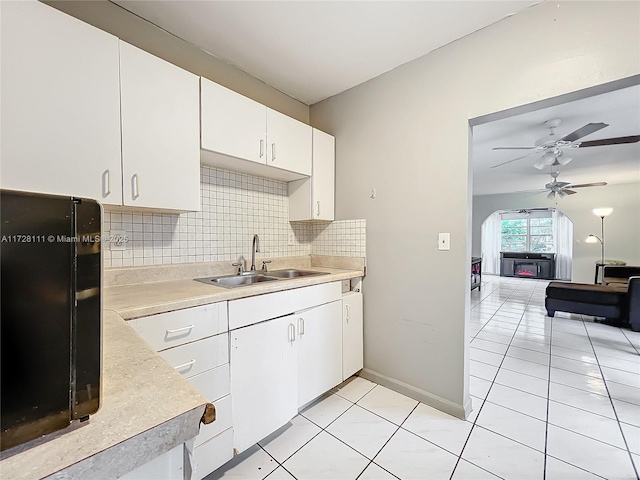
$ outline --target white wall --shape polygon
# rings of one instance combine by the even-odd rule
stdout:
[[[471,237],[471,199],[469,159],[469,119],[640,73],[640,4],[635,2],[545,2],[455,42],[348,91],[310,107],[311,124],[336,136],[336,217],[367,219],[367,275],[365,282],[365,375],[461,417],[468,404],[468,346],[465,340],[465,327],[469,301]],[[451,232],[451,251],[443,252],[437,250],[438,232]],[[377,188],[377,199],[368,198],[372,187]]]
[[[601,220],[592,213],[592,208],[603,207],[614,207],[613,214],[605,219],[605,236],[606,258],[625,261],[629,265],[640,265],[640,183],[633,183],[578,189],[579,193],[559,200],[556,206],[574,222],[573,282],[594,283],[595,261],[601,258],[601,245],[585,244],[584,239],[590,234],[601,235]],[[546,199],[546,195],[508,194],[473,196],[473,242],[472,251],[475,257],[481,255],[481,225],[488,216],[496,210],[543,207],[553,206],[553,202]]]

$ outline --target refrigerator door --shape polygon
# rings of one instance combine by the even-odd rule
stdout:
[[[1,318],[0,324],[1,348],[1,450],[5,449],[67,426],[71,421],[70,398],[72,323],[74,287],[74,205],[70,198],[2,191],[0,200]]]

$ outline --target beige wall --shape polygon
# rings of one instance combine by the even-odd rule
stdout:
[[[557,207],[574,222],[573,272],[572,280],[576,282],[590,283],[594,282],[595,262],[601,258],[600,245],[585,244],[584,239],[590,234],[600,235],[601,230],[600,219],[591,212],[596,207],[614,207],[613,214],[605,219],[605,236],[606,258],[625,261],[629,265],[640,265],[640,183],[632,183],[579,189],[579,193],[559,200]],[[546,199],[546,195],[506,194],[473,196],[473,240],[472,253],[479,257],[481,253],[481,226],[485,219],[496,210],[543,207],[553,206],[553,203]]]
[[[559,2],[545,2],[444,47],[366,83],[311,107],[311,124],[336,136],[336,217],[367,219],[367,276],[365,282],[365,374],[385,384],[462,417],[464,404],[468,409],[468,346],[464,336],[469,300],[471,237],[471,199],[469,160],[469,119],[634,75],[640,73],[640,4],[636,2]],[[438,232],[451,232],[451,251],[437,251]],[[378,191],[375,199],[368,198],[373,187]]]
[[[112,34],[131,44],[151,53],[193,73],[211,80],[257,101],[267,106],[306,123],[309,121],[309,107],[229,64],[172,35],[116,5],[105,0],[89,1],[76,1],[46,0],[45,3]]]

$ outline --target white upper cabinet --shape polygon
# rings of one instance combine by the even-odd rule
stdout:
[[[16,2],[1,2],[1,119],[1,160],[0,175],[2,188],[93,198],[104,204],[122,204],[118,46],[117,38],[38,1]]]
[[[201,78],[201,147],[203,151],[201,157],[203,163],[218,167],[265,177],[288,181],[305,178],[311,175],[312,137],[310,126],[273,110],[257,102],[204,78]]]
[[[200,172],[199,77],[124,42],[120,43],[123,190],[125,206],[196,211],[200,209]]]
[[[314,128],[313,133],[312,178],[293,181],[288,184],[289,194],[289,205],[290,221],[333,221],[335,213],[334,201],[335,191],[335,137]]]
[[[267,165],[310,176],[312,172],[312,127],[271,109],[267,109],[267,138],[268,144]]]
[[[211,151],[263,164],[266,158],[266,123],[267,107],[207,79],[201,77],[201,145],[202,149]]]

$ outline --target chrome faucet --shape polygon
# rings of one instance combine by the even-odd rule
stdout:
[[[250,271],[254,273],[256,269],[255,264],[255,254],[260,252],[260,243],[259,238],[257,234],[254,234],[252,242],[252,259]]]

